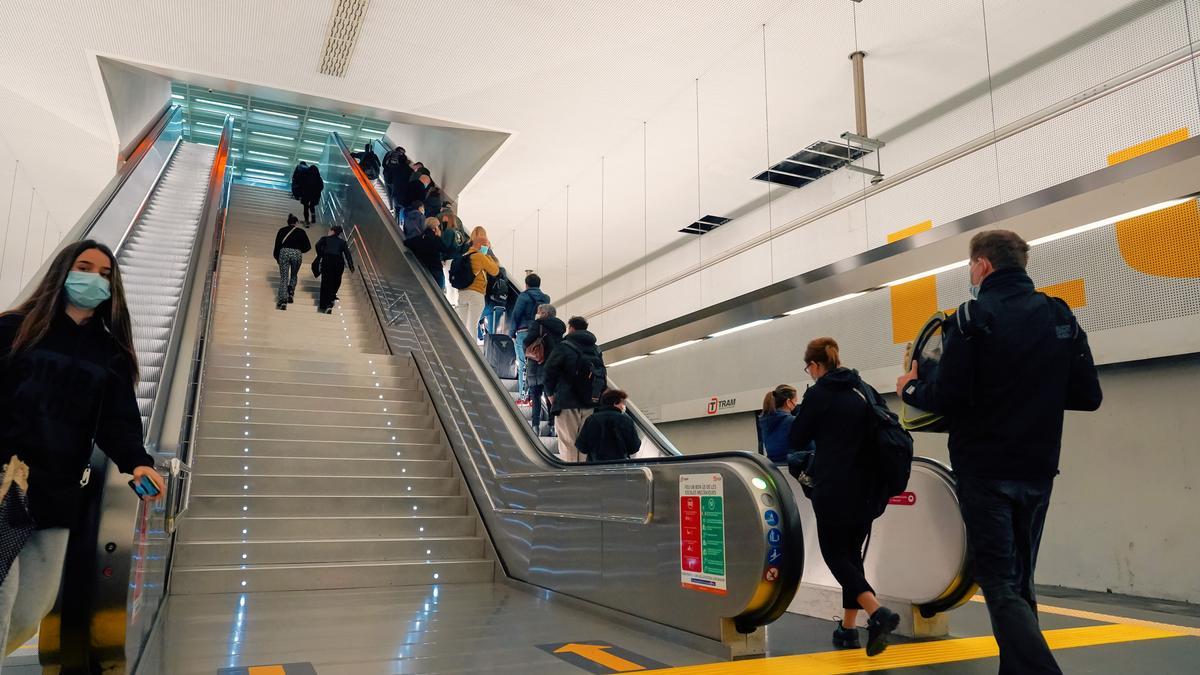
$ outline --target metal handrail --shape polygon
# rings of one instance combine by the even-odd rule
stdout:
[[[203,362],[215,315],[214,309],[218,287],[225,226],[225,216],[230,196],[231,173],[227,170],[232,138],[233,116],[226,116],[209,180],[210,191],[216,182],[218,167],[220,172],[220,192],[212,237],[212,251],[206,274],[205,287],[207,291],[202,301],[199,318],[200,329],[190,362],[193,368],[184,409],[185,419],[181,434],[180,450],[182,457],[171,461],[173,484],[181,484],[182,498],[178,505],[169,494],[165,528],[169,534],[175,532],[190,503],[192,464],[198,425],[197,418],[204,382]],[[202,215],[202,223],[208,220],[210,199]]]

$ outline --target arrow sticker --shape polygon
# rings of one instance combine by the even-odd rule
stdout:
[[[596,641],[582,641],[537,646],[541,649],[588,672],[601,674],[635,672],[668,667],[669,666],[607,643]]]

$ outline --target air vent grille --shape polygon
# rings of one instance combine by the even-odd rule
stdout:
[[[752,179],[796,188],[800,188],[867,155],[871,150],[828,141],[818,141],[753,177]]]
[[[706,215],[678,232],[690,234],[702,235],[713,230],[722,225],[727,223],[732,219],[711,215]]]
[[[367,8],[370,0],[335,0],[331,14],[324,49],[321,60],[320,70],[322,74],[338,77],[344,77],[349,65]]]

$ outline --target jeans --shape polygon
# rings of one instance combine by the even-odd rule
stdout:
[[[482,329],[477,327],[478,338],[483,340],[484,334],[494,334],[500,332],[499,327],[500,320],[505,311],[504,307],[486,302],[484,308],[480,315],[479,321],[485,325]]]
[[[539,432],[539,426],[541,421],[543,409],[544,388],[543,384],[529,385],[528,396],[532,403],[531,418],[531,423],[535,432]]]
[[[526,385],[526,368],[525,345],[528,334],[528,330],[518,330],[514,337],[514,344],[516,355],[516,361],[518,376],[518,389],[519,397],[523,399],[528,398],[528,393]]]
[[[966,529],[968,545],[974,559],[974,575],[984,594],[995,638],[999,646],[1001,674],[1061,673],[1040,629],[1034,587],[1034,571],[1053,484],[1052,479],[1032,480],[997,480],[959,476],[957,490]]]
[[[49,528],[36,531],[25,544],[16,560],[12,564],[0,589],[0,639],[5,639],[3,655],[18,648],[36,634],[44,617],[51,611],[58,594],[69,536],[69,528]]]

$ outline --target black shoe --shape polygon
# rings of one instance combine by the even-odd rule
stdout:
[[[857,649],[861,648],[858,631],[856,628],[844,628],[840,619],[837,619],[837,626],[832,637],[832,642],[835,647],[841,649]]]
[[[287,308],[286,303],[280,302],[278,303],[277,304],[277,310],[286,310]]]
[[[324,311],[325,314],[332,314],[332,308],[326,308]]]
[[[888,647],[888,636],[899,626],[900,616],[886,607],[879,607],[870,617],[868,623],[868,641],[866,649],[867,656],[872,657],[881,653]]]
[[[294,303],[294,297],[293,295],[289,295],[287,299],[287,303],[290,304]]]

